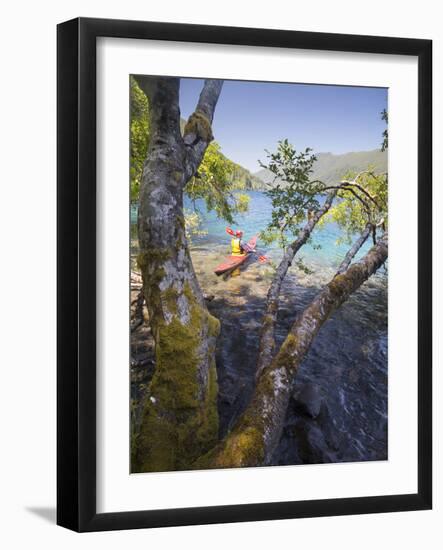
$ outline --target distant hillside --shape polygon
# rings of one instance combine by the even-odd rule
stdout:
[[[377,172],[387,172],[387,151],[373,150],[372,151],[352,152],[338,155],[330,153],[318,153],[313,172],[312,179],[317,179],[327,184],[338,183],[347,172],[358,172],[367,169],[369,165]],[[261,190],[266,188],[273,180],[273,175],[267,169],[262,169],[254,174],[242,166],[229,159],[234,164],[233,183],[237,189],[252,190]],[[180,119],[180,126],[183,133],[186,120]],[[219,154],[225,158],[229,158],[221,153]]]
[[[248,170],[242,166],[236,163],[221,153],[219,153],[221,157],[225,158],[234,164],[233,181],[234,186],[238,189],[250,190],[263,188],[263,181]],[[186,122],[182,117],[180,120],[180,128],[183,135]]]
[[[374,150],[372,151],[354,152],[338,155],[330,153],[321,153],[317,154],[317,160],[314,165],[314,171],[312,175],[312,179],[317,179],[325,183],[330,184],[339,182],[348,171],[357,172],[365,170],[370,166],[377,172],[387,172],[387,151]],[[273,174],[265,169],[262,169],[253,175],[262,181],[266,184],[270,184],[273,180]]]
[[[258,177],[242,166],[232,161],[234,165],[233,179],[233,183],[237,189],[242,189],[246,190],[263,189],[263,181]]]

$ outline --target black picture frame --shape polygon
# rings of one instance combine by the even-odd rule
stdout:
[[[57,346],[57,454],[57,524],[79,532],[294,518],[431,509],[432,502],[432,268],[431,199],[432,195],[432,42],[428,40],[228,27],[100,19],[78,18],[58,25],[57,165],[58,197],[57,286]],[[418,490],[415,494],[237,505],[111,513],[96,513],[96,208],[96,41],[97,37],[108,37],[256,46],[416,56],[418,60],[418,355]]]

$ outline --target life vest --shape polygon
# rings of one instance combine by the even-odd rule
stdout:
[[[231,242],[232,254],[234,256],[240,256],[244,254],[241,247],[241,242],[240,238],[236,238],[238,237],[234,238],[233,238]]]

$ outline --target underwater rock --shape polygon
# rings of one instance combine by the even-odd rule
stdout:
[[[321,429],[314,423],[308,423],[304,425],[306,439],[305,443],[306,447],[305,451],[307,455],[305,458],[306,462],[311,463],[330,463],[335,461],[334,456],[331,452]]]
[[[323,399],[319,385],[314,383],[306,383],[300,386],[296,386],[292,394],[292,399],[297,410],[297,411],[314,419],[317,418],[320,413]]]

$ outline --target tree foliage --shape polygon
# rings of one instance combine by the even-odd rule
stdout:
[[[185,192],[190,199],[195,203],[198,199],[204,200],[207,211],[215,211],[218,217],[224,219],[230,223],[234,223],[234,217],[236,214],[246,212],[249,204],[249,199],[248,195],[234,192],[233,178],[233,174],[235,167],[234,163],[221,154],[220,147],[217,142],[211,142],[206,151],[197,173],[187,184],[185,188]]]
[[[344,231],[344,239],[350,242],[355,234],[361,233],[369,222],[375,228],[380,227],[386,230],[388,221],[388,195],[387,174],[376,174],[370,170],[356,174],[350,174],[341,182],[343,186],[338,192],[336,204],[330,210],[321,223],[332,221],[338,224]],[[351,182],[352,186],[346,187],[346,182]]]
[[[138,200],[141,177],[149,143],[149,109],[148,100],[146,96],[140,88],[134,78],[131,75],[130,80],[130,181],[131,201],[133,202]]]
[[[200,237],[207,234],[207,232],[202,226],[202,219],[200,215],[197,211],[185,209],[184,213],[185,221],[185,229],[187,238],[189,243],[192,243],[192,239],[195,237]]]
[[[381,147],[381,151],[384,151],[388,149],[388,128],[386,128],[383,132],[382,136],[383,136],[382,146]],[[388,126],[388,113],[386,109],[382,109],[384,110],[381,113],[381,117],[383,121],[385,121]]]
[[[238,181],[234,182],[234,178],[238,178],[239,173],[245,177],[239,166],[232,162],[221,153],[220,147],[216,142],[212,142],[208,147],[196,175],[186,184],[185,193],[195,205],[198,199],[202,199],[205,203],[207,211],[215,211],[218,217],[225,219],[228,223],[234,223],[235,214],[247,212],[249,204],[249,195],[234,191],[238,188]],[[130,82],[130,175],[131,201],[138,202],[140,182],[147,153],[150,135],[148,99],[132,76]],[[195,206],[193,210],[185,211],[185,222],[187,226],[187,233],[189,237],[202,234],[201,227],[201,218]]]
[[[273,153],[266,151],[268,160],[267,164],[260,162],[261,166],[271,172],[274,177],[274,186],[264,192],[272,201],[272,213],[271,220],[266,229],[261,234],[261,239],[268,243],[276,240],[283,248],[287,243],[288,236],[298,236],[301,222],[306,219],[310,212],[316,210],[320,207],[319,200],[319,194],[323,192],[324,185],[320,182],[311,178],[316,157],[310,148],[298,152],[286,139],[278,142],[277,152]]]
[[[345,238],[349,243],[355,233],[361,233],[369,222],[373,228],[373,239],[376,240],[376,232],[379,227],[385,232],[388,225],[388,173],[375,173],[374,169],[369,166],[368,170],[356,174],[351,172],[346,174],[341,184],[342,188],[338,193],[339,200],[335,206],[331,208],[328,214],[320,223],[324,224],[328,219],[337,223],[345,232]],[[388,127],[382,132],[382,140],[381,151],[386,151],[388,147]],[[388,111],[384,108],[380,117],[388,124]]]
[[[340,181],[332,185],[327,185],[320,181],[311,178],[316,157],[309,148],[298,153],[288,140],[279,141],[275,154],[267,152],[268,164],[260,163],[262,167],[270,171],[274,175],[275,186],[265,192],[272,202],[272,212],[271,221],[261,235],[262,240],[268,243],[276,241],[284,248],[287,246],[289,237],[297,237],[300,231],[301,224],[320,208],[320,200],[328,191],[337,190],[335,203],[320,221],[318,226],[323,226],[328,222],[335,221],[343,230],[343,240],[351,240],[354,235],[362,232],[369,222],[376,232],[377,226],[386,230],[388,218],[388,197],[387,174],[377,174],[370,168],[357,174],[349,173]]]

